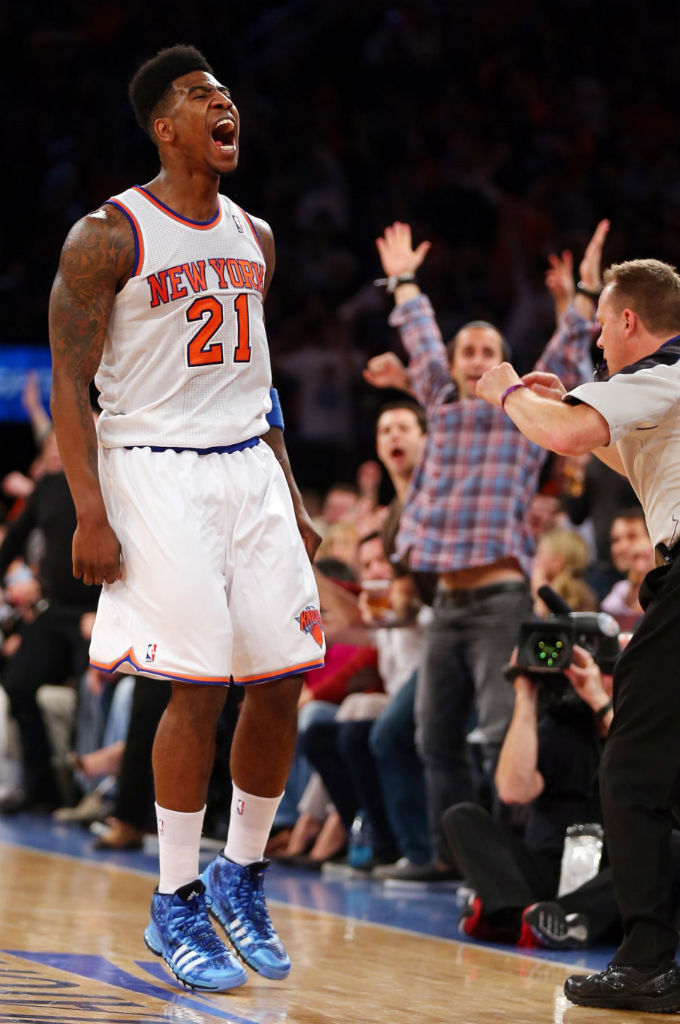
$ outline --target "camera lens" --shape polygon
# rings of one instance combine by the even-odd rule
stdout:
[[[533,634],[526,648],[531,652],[533,664],[538,668],[551,669],[562,669],[568,665],[572,647],[567,637],[563,634],[542,630]]]

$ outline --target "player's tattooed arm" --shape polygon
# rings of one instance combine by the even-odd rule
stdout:
[[[263,296],[264,299],[267,294],[275,268],[275,244],[272,230],[268,223],[258,218],[251,218],[264,253],[266,268]]]
[[[73,573],[88,583],[112,582],[119,576],[120,547],[107,519],[98,479],[96,435],[90,401],[90,385],[100,362],[108,322],[116,293],[129,277],[134,261],[134,241],[127,220],[113,207],[107,206],[85,217],[74,226],[65,242],[50,299],[49,328],[53,367],[51,406],[60,452],[76,509],[78,524],[73,545]]]

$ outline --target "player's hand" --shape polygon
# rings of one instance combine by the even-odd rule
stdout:
[[[476,396],[500,408],[503,394],[507,388],[516,383],[523,383],[510,363],[504,362],[487,370],[477,382],[476,389]]]
[[[306,509],[301,502],[295,502],[295,510],[296,522],[306,551],[310,560],[313,561],[322,539]]]
[[[87,585],[100,584],[104,582],[112,583],[121,577],[121,547],[118,539],[107,520],[80,521],[74,534],[72,550],[73,560],[73,575],[83,581]]]
[[[384,272],[388,277],[411,273],[415,273],[422,263],[431,246],[430,241],[423,241],[414,251],[410,224],[396,222],[385,229],[383,237],[376,239],[376,243]]]
[[[386,352],[373,357],[368,362],[363,371],[363,377],[371,386],[379,388],[392,388],[404,391],[410,391],[410,384],[406,367],[394,352]]]
[[[561,401],[562,396],[567,393],[566,389],[558,377],[554,374],[547,372],[533,371],[522,376],[522,380],[535,394],[552,400]]]
[[[579,266],[579,276],[584,285],[588,290],[596,292],[602,288],[601,264],[603,247],[610,228],[610,223],[609,219],[603,219],[598,224],[585,250],[584,255]]]

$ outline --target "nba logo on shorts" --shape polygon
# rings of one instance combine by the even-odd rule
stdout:
[[[238,231],[243,234],[245,231],[244,226],[239,216],[235,214],[232,214],[233,220]]]
[[[153,643],[149,643],[147,646],[145,661],[148,663],[151,663],[155,661],[156,652],[157,648],[157,644]]]
[[[242,816],[244,813],[245,805],[243,799],[238,799],[236,809],[238,814]]]

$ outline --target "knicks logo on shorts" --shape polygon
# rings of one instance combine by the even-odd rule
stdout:
[[[321,618],[319,610],[313,606],[306,606],[301,612],[299,616],[295,616],[295,620],[299,623],[301,631],[312,636],[319,646],[323,646],[324,641],[324,637]]]

